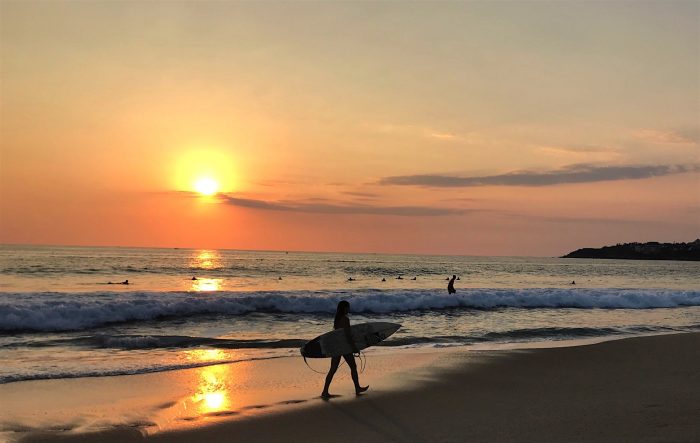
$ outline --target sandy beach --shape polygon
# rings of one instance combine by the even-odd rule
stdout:
[[[240,389],[249,405],[236,410],[234,405],[211,420],[204,420],[206,413],[193,411],[189,426],[165,428],[143,421],[98,432],[47,430],[15,433],[20,442],[81,441],[114,442],[147,441],[162,442],[229,441],[233,438],[245,441],[521,441],[544,442],[580,441],[613,442],[700,442],[700,357],[700,333],[629,338],[588,345],[527,350],[418,352],[408,351],[370,357],[370,367],[363,378],[373,386],[367,395],[354,397],[346,375],[337,379],[331,390],[341,396],[326,402],[316,398],[322,376],[305,372],[296,359],[280,359],[256,363],[267,368],[265,377],[280,379],[276,389],[261,391]],[[83,382],[83,390],[91,389],[90,382],[113,386],[114,400],[134,393],[117,392],[130,377],[110,377]],[[77,389],[73,398],[81,396],[78,380],[43,382],[45,387]],[[172,374],[151,374],[141,377],[143,386],[132,385],[133,390],[155,385]],[[167,399],[166,391],[155,390],[147,395],[152,401]],[[50,392],[33,390],[32,403],[37,404]],[[8,394],[8,386],[23,390],[20,383],[3,386],[2,394]],[[25,386],[38,386],[39,382],[28,382]]]
[[[232,0],[122,1],[0,0],[0,443],[446,442],[607,443],[700,442],[700,284],[700,0],[588,1],[248,1]]]

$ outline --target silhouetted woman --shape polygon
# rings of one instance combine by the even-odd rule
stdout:
[[[346,337],[352,348],[352,353],[346,354],[342,356],[350,368],[352,378],[357,395],[367,390],[369,386],[362,387],[359,383],[359,378],[355,359],[353,354],[359,352],[354,342],[351,334],[349,317],[348,319],[347,315],[350,309],[349,302],[343,300],[338,303],[337,309],[334,321],[334,329],[344,329]],[[340,364],[341,356],[331,357],[331,365],[328,373],[326,377],[324,388],[321,397],[329,399],[330,395],[328,391],[334,375]]]

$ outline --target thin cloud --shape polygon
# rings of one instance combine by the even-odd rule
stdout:
[[[555,170],[545,171],[520,171],[497,175],[483,176],[434,175],[430,174],[386,177],[379,180],[379,184],[386,185],[398,185],[451,188],[489,186],[549,186],[562,184],[585,183],[621,180],[642,179],[683,173],[700,171],[700,165],[658,165],[640,166],[632,165],[610,166],[598,166],[586,164],[578,164]]]
[[[309,198],[302,199],[299,201],[306,203],[315,203],[332,202],[333,200],[323,197],[307,197]]]
[[[461,141],[465,139],[462,135],[437,129],[432,127],[417,125],[395,124],[381,124],[372,126],[373,130],[380,133],[401,135],[406,136],[420,136],[426,138],[439,140],[449,142],[454,142]]]
[[[562,154],[586,154],[605,153],[616,152],[617,149],[605,146],[587,145],[583,145],[579,146],[542,146],[538,147],[539,151],[547,153]]]
[[[353,191],[343,191],[342,193],[349,196],[370,199],[378,198],[380,195],[376,193],[365,192]]]
[[[391,215],[398,216],[444,216],[465,214],[470,211],[465,209],[422,206],[382,206],[359,204],[321,203],[310,203],[306,201],[269,201],[246,198],[241,198],[227,194],[218,194],[218,198],[224,203],[235,206],[261,210],[291,212],[333,214]]]
[[[672,131],[666,130],[666,131],[650,129],[643,129],[634,131],[633,136],[638,139],[657,144],[697,144],[700,140],[700,131],[693,128],[686,129]]]
[[[464,138],[460,136],[452,133],[441,132],[437,131],[425,131],[426,136],[437,139],[447,141],[459,141]]]
[[[461,197],[454,197],[450,198],[447,198],[441,199],[438,201],[449,202],[464,202],[471,203],[479,201],[483,201],[483,199],[481,198]]]
[[[695,144],[700,143],[700,127],[696,126],[697,127],[690,127],[679,130],[675,132],[681,137],[690,142]]]
[[[548,156],[558,158],[570,163],[585,161],[591,163],[611,163],[621,156],[619,149],[607,146],[585,145],[574,145],[572,146],[540,146],[536,148],[537,152]]]

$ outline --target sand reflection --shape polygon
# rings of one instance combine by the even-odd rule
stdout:
[[[192,401],[197,407],[200,414],[208,414],[229,409],[231,405],[228,388],[228,381],[231,375],[229,365],[219,365],[203,368],[200,373],[200,382],[194,395],[191,397]]]
[[[188,400],[198,415],[218,415],[217,413],[226,412],[240,406],[241,400],[233,395],[237,386],[241,385],[247,377],[243,365],[222,364],[221,365],[207,366],[196,370],[197,382],[195,390]],[[218,349],[199,349],[187,351],[187,360],[209,362],[224,361],[236,359],[230,352]]]

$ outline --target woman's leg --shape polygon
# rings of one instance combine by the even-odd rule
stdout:
[[[356,363],[353,354],[347,354],[342,356],[350,367],[352,379],[355,386],[356,393],[360,393],[366,391],[369,387],[361,387],[359,383],[359,378]]]
[[[337,370],[340,363],[340,357],[331,357],[331,363],[329,371],[326,377],[324,388],[322,393],[322,397],[328,397],[329,395],[328,390],[332,381],[334,375]]]

